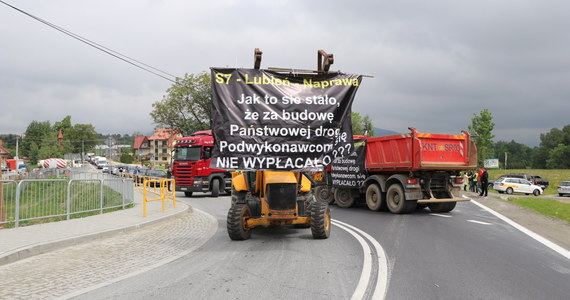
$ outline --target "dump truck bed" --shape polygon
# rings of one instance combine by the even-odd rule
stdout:
[[[366,169],[370,172],[397,172],[410,171],[433,170],[459,171],[473,169],[477,168],[477,151],[476,146],[467,132],[464,132],[460,135],[453,135],[422,133],[417,132],[414,128],[410,128],[411,133],[380,137],[368,138],[366,144]]]

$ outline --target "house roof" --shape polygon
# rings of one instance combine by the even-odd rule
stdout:
[[[179,130],[166,128],[168,129],[156,129],[153,135],[148,138],[149,141],[154,140],[166,140],[168,141],[168,145],[170,148],[174,144],[176,137],[177,137],[181,136],[179,132]]]
[[[8,156],[10,152],[5,148],[3,147],[3,143],[1,139],[0,141],[0,156]]]
[[[148,137],[146,136],[135,136],[134,141],[133,149],[141,149],[143,144],[146,143],[147,143],[146,148],[144,149],[149,148],[148,143]]]

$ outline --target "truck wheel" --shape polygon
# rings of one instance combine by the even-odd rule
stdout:
[[[539,196],[540,195],[540,191],[537,189],[536,188],[533,192],[534,197],[535,196]]]
[[[366,203],[369,209],[373,211],[384,210],[386,209],[386,202],[385,198],[382,193],[379,186],[376,184],[370,184],[367,189],[366,192]]]
[[[513,194],[513,189],[509,187],[509,188],[506,189],[506,193],[509,194]]]
[[[392,213],[398,214],[402,214],[409,213],[415,209],[417,205],[417,200],[406,200],[403,188],[400,184],[392,184],[387,191],[387,195],[386,200],[388,208]]]
[[[435,213],[443,213],[452,211],[456,206],[457,202],[439,202],[437,203],[429,203],[428,206],[431,211]]]
[[[191,197],[193,193],[194,192],[184,192],[185,197]]]
[[[314,239],[327,239],[330,235],[330,224],[331,226],[330,210],[327,203],[317,201],[313,203],[311,211],[311,229],[312,235]]]
[[[213,197],[217,197],[219,196],[220,188],[220,180],[216,179],[213,179],[211,185],[212,185],[211,192],[211,196]]]
[[[250,217],[250,210],[247,204],[232,204],[228,212],[227,219],[227,229],[229,236],[232,240],[245,240],[251,238],[251,229],[246,227],[246,219]]]
[[[334,196],[329,186],[319,186],[315,188],[315,196],[317,200],[317,201],[324,202],[330,204],[334,203]]]
[[[350,189],[344,188],[337,188],[335,189],[334,198],[336,203],[338,207],[346,208],[350,207],[354,204],[355,200]]]

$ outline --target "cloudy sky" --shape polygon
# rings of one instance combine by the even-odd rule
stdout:
[[[321,49],[334,54],[335,61],[331,69],[375,76],[364,80],[353,105],[353,111],[370,116],[376,127],[406,133],[408,127],[415,127],[421,132],[454,134],[467,129],[473,115],[487,108],[493,115],[495,140],[512,141],[537,146],[541,133],[570,124],[570,0],[493,0],[465,1],[460,0],[294,1],[273,1],[107,0],[89,1],[67,0],[1,0],[31,14],[113,50],[177,76],[208,71],[210,67],[253,67],[253,48],[260,48],[263,52],[262,67],[316,68],[317,50]],[[143,71],[69,37],[11,8],[0,2],[0,134],[22,134],[33,120],[56,122],[69,115],[73,124],[93,124],[99,133],[150,134],[156,126],[149,115],[153,103],[160,101],[172,83],[155,75]]]

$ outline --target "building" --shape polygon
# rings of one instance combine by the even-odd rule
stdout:
[[[135,136],[134,139],[134,146],[133,144],[134,155],[135,159],[139,161],[139,162],[143,160],[148,160],[150,157],[150,148],[149,141],[147,136]]]
[[[0,140],[0,164],[5,166],[6,158],[7,160],[10,153],[7,149],[3,147],[3,142],[4,141]]]
[[[149,144],[150,148],[150,161],[154,166],[171,164],[172,160],[172,153],[177,138],[182,137],[178,130],[168,129],[157,129],[152,136],[148,137]]]

